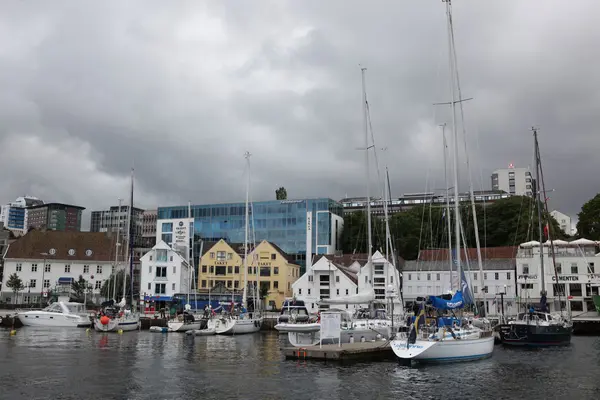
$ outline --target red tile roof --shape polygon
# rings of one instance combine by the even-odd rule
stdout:
[[[506,246],[504,247],[481,248],[482,260],[501,259],[515,259],[518,246]],[[418,261],[438,261],[447,260],[449,257],[448,249],[428,249],[419,251]],[[477,259],[477,248],[467,248],[467,254],[469,259]],[[461,255],[465,255],[465,249],[462,249]]]
[[[60,260],[93,261],[114,261],[115,238],[101,232],[43,231],[32,230],[9,245],[5,258],[10,259],[43,259],[43,258]],[[74,255],[69,254],[69,250],[74,250]],[[54,254],[52,254],[51,248],[54,249]],[[40,253],[46,253],[49,255],[43,255]]]

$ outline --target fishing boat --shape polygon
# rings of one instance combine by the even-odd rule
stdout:
[[[254,312],[250,313],[247,310],[248,278],[248,258],[249,236],[249,202],[250,180],[250,153],[246,151],[245,155],[247,167],[246,197],[245,206],[245,230],[244,253],[244,285],[241,305],[237,305],[232,301],[229,315],[222,315],[214,320],[214,326],[216,334],[225,335],[234,335],[258,332],[262,326],[263,318],[257,311],[256,307],[257,301],[257,296],[254,297]]]
[[[558,272],[556,267],[555,248],[556,241],[551,240],[550,224],[546,224],[546,229],[542,229],[542,204],[546,215],[549,215],[546,193],[543,176],[537,130],[533,128],[535,162],[536,166],[536,180],[537,184],[535,196],[537,206],[539,242],[530,242],[539,245],[541,288],[539,309],[537,309],[532,305],[524,312],[519,313],[516,319],[498,327],[501,342],[506,345],[531,347],[548,346],[560,346],[570,344],[573,327],[572,322],[568,320],[562,305],[562,293],[558,290],[560,313],[550,314],[547,302],[547,294],[545,290],[545,281],[544,262],[545,254],[543,240],[543,234],[545,230],[548,237],[548,252],[554,268],[554,277],[558,283]]]
[[[130,280],[130,284],[131,302],[129,308],[126,300],[127,284],[127,270],[123,270],[123,296],[118,306],[118,310],[111,306],[105,307],[97,318],[93,318],[94,327],[96,331],[105,332],[124,332],[138,330],[140,327],[140,314],[132,309],[134,303],[133,294],[133,230],[131,230],[133,209],[134,179],[134,171],[132,168],[131,175],[130,204],[127,219],[127,249]]]
[[[18,311],[16,315],[20,322],[25,326],[54,327],[87,327],[91,325],[90,319],[83,304],[72,302],[56,302],[41,310],[22,311]]]

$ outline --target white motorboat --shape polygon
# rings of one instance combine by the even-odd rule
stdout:
[[[293,299],[286,299],[282,307],[280,316],[278,318],[278,322],[274,328],[282,334],[286,334],[290,332],[298,332],[302,333],[311,332],[316,332],[320,330],[320,324],[317,317],[311,317],[305,305],[304,301]]]
[[[62,327],[88,327],[92,324],[83,304],[71,302],[56,302],[41,310],[37,310],[18,312],[17,316],[24,326]]]

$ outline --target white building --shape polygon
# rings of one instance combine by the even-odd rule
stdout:
[[[508,169],[499,169],[494,171],[491,176],[492,186],[492,190],[499,190],[504,191],[512,195],[528,196],[532,196],[534,188],[534,181],[528,168],[514,168],[513,164],[510,164]]]
[[[145,301],[170,301],[175,293],[187,293],[189,289],[190,278],[190,270],[188,266],[187,258],[179,252],[172,249],[168,244],[163,241],[159,241],[150,251],[142,256],[140,260],[141,261],[140,280],[141,292]]]
[[[547,301],[551,311],[560,311],[559,292],[564,308],[571,311],[574,315],[594,310],[592,295],[599,294],[600,282],[600,274],[596,269],[595,263],[600,261],[596,249],[598,243],[587,239],[580,239],[569,242],[554,240],[554,252],[556,263],[556,272],[554,266],[553,259],[548,241],[543,244],[544,288],[547,293]],[[536,304],[540,302],[542,285],[542,278],[539,242],[534,241],[520,244],[516,261],[517,271],[517,282],[522,303],[531,303]],[[559,284],[555,283],[557,276]]]
[[[156,243],[162,241],[171,247],[184,254],[191,254],[191,236],[194,230],[193,226],[194,222],[194,218],[179,218],[177,219],[159,219],[156,223]]]
[[[483,269],[483,287],[487,287],[487,294],[482,288],[481,281],[482,277],[478,269],[476,249],[468,249],[467,254],[469,261],[469,270],[465,272],[471,292],[476,302],[480,304],[484,302],[488,315],[499,315],[501,310],[500,293],[504,293],[504,308],[505,314],[516,314],[515,298],[516,294],[515,267],[515,256],[516,248],[512,247],[481,248]],[[406,307],[416,301],[418,297],[435,296],[445,294],[451,290],[455,291],[458,283],[456,268],[453,272],[453,285],[451,281],[450,263],[447,249],[437,249],[433,250],[422,250],[419,254],[419,258],[414,261],[407,261],[403,269],[403,297]],[[463,250],[462,264],[465,269],[466,264]]]
[[[0,206],[0,222],[3,222],[5,227],[13,232],[17,236],[25,234],[27,232],[28,220],[28,212],[27,207],[45,204],[42,200],[32,196],[24,196],[18,198],[13,202]]]
[[[113,239],[102,233],[50,231],[39,231],[33,230],[9,245],[4,258],[4,272],[0,299],[5,302],[10,303],[28,304],[48,301],[52,295],[65,296],[71,296],[71,283],[81,276],[92,286],[89,296],[97,303],[100,299],[100,290],[105,280],[109,278],[113,270],[115,245]],[[6,285],[12,274],[16,274],[21,279],[24,289],[16,292]]]
[[[338,255],[321,255],[307,272],[292,285],[294,297],[304,301],[310,312],[318,312],[318,302],[325,298],[336,298],[354,295],[369,287],[366,254]],[[374,270],[373,283],[376,299],[385,302],[388,285],[393,285],[398,291],[400,279],[400,272],[377,250],[372,257]],[[352,310],[367,306],[366,305],[345,305],[346,308]]]
[[[571,217],[565,214],[564,214],[557,210],[553,210],[555,211],[550,212],[551,216],[557,221],[561,229],[565,234],[570,235],[572,234]]]

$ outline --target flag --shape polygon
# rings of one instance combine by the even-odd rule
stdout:
[[[418,315],[416,316],[414,324],[415,329],[417,332],[418,334],[419,325],[424,324],[425,322],[425,313],[424,304],[421,304],[420,310]]]
[[[549,238],[549,225],[547,222],[544,227],[544,235],[545,235],[548,240]]]

